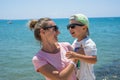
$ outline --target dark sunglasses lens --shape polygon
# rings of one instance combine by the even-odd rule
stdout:
[[[70,28],[73,29],[77,26],[84,26],[84,24],[69,24],[67,27],[68,30]]]
[[[51,26],[55,28],[54,29],[56,32],[58,29],[58,27],[56,26]]]
[[[54,28],[55,32],[56,30],[57,32],[58,28],[55,24],[55,26],[48,26],[43,28],[44,30],[45,28],[45,30],[50,28]]]
[[[72,24],[69,24],[67,27],[67,29],[72,28],[72,29],[75,28],[76,25]]]

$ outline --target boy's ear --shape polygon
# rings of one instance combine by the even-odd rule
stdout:
[[[83,30],[87,29],[87,26],[83,26]]]
[[[82,29],[85,30],[85,28]]]
[[[84,30],[87,28],[84,26],[83,29]]]

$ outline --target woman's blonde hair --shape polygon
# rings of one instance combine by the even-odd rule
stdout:
[[[30,20],[28,24],[30,29],[30,30],[34,30],[34,34],[35,38],[39,41],[42,41],[40,34],[40,29],[44,29],[47,25],[48,27],[48,21],[52,21],[52,19],[48,18],[41,18],[38,20]]]

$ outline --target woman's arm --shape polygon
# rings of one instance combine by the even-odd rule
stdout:
[[[45,76],[51,79],[52,80],[68,80],[69,77],[75,68],[74,64],[70,63],[67,67],[60,72],[58,72],[58,70],[56,68],[49,64],[47,64],[39,68],[38,71],[39,72]],[[76,62],[74,59],[73,62]]]

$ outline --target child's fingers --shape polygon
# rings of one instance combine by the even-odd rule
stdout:
[[[71,58],[71,54],[66,54],[66,56],[68,59]]]
[[[72,58],[72,52],[68,52],[67,51],[66,56],[68,59]]]

